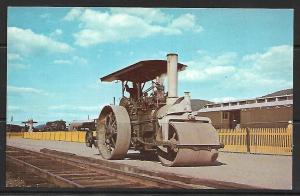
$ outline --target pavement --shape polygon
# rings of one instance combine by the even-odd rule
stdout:
[[[250,185],[270,189],[283,189],[288,190],[292,189],[292,156],[278,155],[265,155],[259,154],[237,153],[220,152],[218,159],[221,165],[213,166],[183,167],[166,167],[161,165],[159,161],[155,160],[141,160],[136,151],[132,151],[130,150],[127,157],[123,160],[115,160],[112,162],[118,162],[139,167],[143,169],[169,172],[204,179],[210,179]],[[9,138],[7,141],[7,145],[18,147],[30,150],[38,151],[44,148],[77,154],[77,155],[101,159],[98,150],[95,148],[87,148],[84,143],[80,143],[59,141],[47,141],[18,138]]]

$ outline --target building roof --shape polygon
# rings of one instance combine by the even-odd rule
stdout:
[[[220,111],[237,110],[242,109],[259,108],[266,107],[283,106],[287,106],[289,107],[293,105],[293,100],[285,100],[281,101],[266,102],[256,103],[249,103],[241,104],[238,101],[236,105],[230,105],[230,102],[229,105],[221,105],[218,107],[206,107],[199,110],[197,111],[200,112],[205,112]]]
[[[111,82],[115,80],[128,81],[137,82],[141,82],[141,83],[149,81],[155,79],[156,77],[161,75],[167,73],[167,61],[163,60],[144,60],[146,61],[141,61],[131,65],[127,67],[112,73],[101,78],[101,81]],[[187,66],[183,64],[179,63],[178,64],[178,71],[180,71],[184,70]]]
[[[250,108],[269,107],[282,106],[286,106],[290,107],[293,103],[293,90],[291,89],[288,89],[279,91],[260,97],[251,99],[237,100],[227,101],[229,102],[215,103],[207,104],[201,109],[197,111],[201,112],[222,111],[230,110],[234,110]],[[286,93],[291,93],[292,94],[288,94]]]
[[[270,97],[277,96],[288,95],[293,94],[293,88],[289,89],[286,89],[274,92],[263,96],[262,95],[262,99],[264,97]]]
[[[37,123],[37,122],[32,120],[31,118],[30,120],[28,120],[21,123],[27,124],[30,123]]]
[[[206,100],[196,99],[191,99],[191,103],[192,111],[196,111],[202,108],[206,105],[209,104],[210,104],[214,103]]]

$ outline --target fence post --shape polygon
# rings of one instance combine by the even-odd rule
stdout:
[[[250,130],[247,126],[246,131],[246,140],[247,152],[250,153]]]
[[[287,132],[289,136],[289,144],[288,144],[290,148],[290,152],[292,155],[293,151],[293,122],[292,121],[288,121],[289,125],[288,123],[287,130]]]

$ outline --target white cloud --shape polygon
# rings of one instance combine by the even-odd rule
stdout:
[[[204,30],[203,29],[201,26],[197,25],[196,24],[196,19],[194,15],[190,14],[184,14],[173,20],[169,26],[169,27],[177,30],[182,32],[183,31],[187,29],[192,29],[196,32],[200,32]]]
[[[179,79],[192,82],[214,82],[219,87],[231,89],[250,89],[263,87],[266,88],[272,88],[277,87],[278,89],[283,88],[291,88],[293,84],[292,72],[293,74],[293,51],[292,46],[284,45],[269,47],[267,50],[263,52],[245,55],[239,58],[236,53],[231,52],[222,54],[218,56],[211,55],[203,50],[200,50],[201,58],[197,58],[187,62],[182,62],[188,65],[187,69],[179,74]]]
[[[280,78],[276,77],[271,76],[273,75],[266,76],[265,73],[261,72],[257,72],[253,69],[240,69],[239,71],[230,77],[228,81],[224,83],[224,87],[226,85],[227,88],[238,89],[249,88],[247,89],[265,88],[267,89],[276,87],[276,89],[290,88],[293,85],[292,78],[288,78],[283,73]],[[276,75],[280,75],[280,73],[273,73]],[[289,71],[292,72],[292,70]]]
[[[57,59],[59,60],[54,60],[53,63],[56,64],[71,64],[73,63],[69,60]]]
[[[232,73],[235,71],[235,67],[231,66],[211,66],[213,67],[189,69],[179,74],[179,79],[189,81],[201,81],[213,79],[217,77],[222,77],[223,75],[227,75]]]
[[[54,64],[67,64],[72,65],[70,64],[75,65],[86,65],[88,62],[85,58],[77,56],[74,56],[70,59],[58,59],[53,61]]]
[[[169,22],[171,19],[171,17],[162,12],[160,9],[154,8],[130,8],[126,9],[122,8],[112,8],[110,9],[113,14],[127,14],[143,18],[143,19],[149,23],[154,22],[158,23],[162,23]]]
[[[8,112],[13,112],[22,111],[20,107],[18,106],[8,105],[7,108]]]
[[[41,14],[40,17],[44,19],[51,17],[50,16],[50,14],[48,13],[44,13],[46,14]]]
[[[293,86],[293,50],[292,46],[286,45],[281,45],[268,48],[265,52],[258,53],[246,55],[242,57],[241,64],[238,69],[236,73],[232,76],[228,82],[228,86],[231,86],[237,88],[244,88],[242,87],[255,88],[261,87],[268,88],[272,88],[276,87],[277,89],[290,88]]]
[[[56,30],[51,33],[50,34],[51,37],[55,37],[63,34],[63,31],[60,29],[54,29]]]
[[[30,87],[20,87],[8,85],[7,87],[7,91],[10,93],[20,93],[24,94],[22,93],[27,94],[38,94],[47,95],[47,93],[43,90],[38,89]]]
[[[100,113],[100,109],[103,107],[99,106],[79,106],[77,107],[79,111],[87,111],[85,112],[94,111],[99,111]]]
[[[63,105],[59,105],[49,106],[48,109],[51,110],[59,111],[70,112],[77,112],[75,111],[81,112],[79,111],[84,112],[100,112],[101,108],[105,105],[88,106],[73,105],[61,104]]]
[[[207,51],[200,49],[196,51],[199,55],[207,55],[209,53]]]
[[[233,97],[217,97],[219,98],[214,98],[209,101],[211,101],[216,103],[223,102],[227,102],[237,100],[237,98]]]
[[[23,57],[20,55],[16,53],[8,53],[7,56],[7,62],[8,68],[19,69],[25,69],[29,67],[29,66],[23,63]]]
[[[283,76],[284,75],[287,77],[292,77],[293,61],[293,47],[288,45],[282,45],[278,46],[270,47],[266,52],[247,55],[246,55],[242,58],[242,62],[249,66],[249,64],[253,67],[251,68],[253,72],[258,72],[262,74],[267,77],[273,77],[279,78]]]
[[[18,70],[25,69],[29,67],[30,67],[30,66],[23,63],[23,57],[20,55],[16,53],[8,53],[7,56],[7,61],[8,69],[13,69]]]
[[[9,61],[22,60],[23,59],[19,54],[13,53],[8,53],[7,56],[7,60]]]
[[[196,23],[196,19],[194,15],[190,14],[184,14],[176,18],[165,14],[158,9],[146,8],[113,8],[109,11],[105,12],[97,11],[90,9],[85,9],[73,8],[63,19],[71,21],[75,20],[80,22],[79,26],[82,28],[74,34],[75,40],[75,44],[82,46],[88,46],[106,42],[125,41],[134,38],[144,38],[153,35],[161,34],[164,35],[180,35],[183,31],[200,32],[203,28]]]
[[[65,105],[53,105],[55,106],[50,106],[49,109],[52,110],[59,110],[69,108],[69,106]]]
[[[68,14],[62,19],[68,21],[72,21],[74,20],[81,15],[82,11],[82,8],[72,8]]]
[[[211,56],[209,55],[203,56],[199,59],[201,60],[193,60],[188,62],[184,62],[182,63],[188,65],[188,68],[184,71],[179,73],[179,79],[185,81],[195,81],[195,82],[211,80],[215,80],[218,78],[223,78],[232,74],[236,71],[235,62],[237,57],[236,53],[230,52],[226,53],[225,53],[218,56]]]
[[[20,55],[25,55],[34,54],[42,52],[61,53],[66,53],[71,51],[72,47],[65,43],[60,42],[53,40],[53,39],[41,34],[38,34],[34,32],[30,29],[24,29],[16,27],[8,27],[8,50],[12,52],[16,53]]]
[[[20,69],[25,69],[29,67],[29,66],[22,63],[8,62],[8,66],[9,68]]]
[[[79,64],[84,65],[88,63],[88,61],[84,58],[76,56],[74,56],[73,55],[72,60],[74,64]]]

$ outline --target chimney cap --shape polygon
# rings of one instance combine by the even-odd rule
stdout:
[[[170,53],[166,55],[169,56],[174,55],[178,56],[178,54],[174,53]]]

